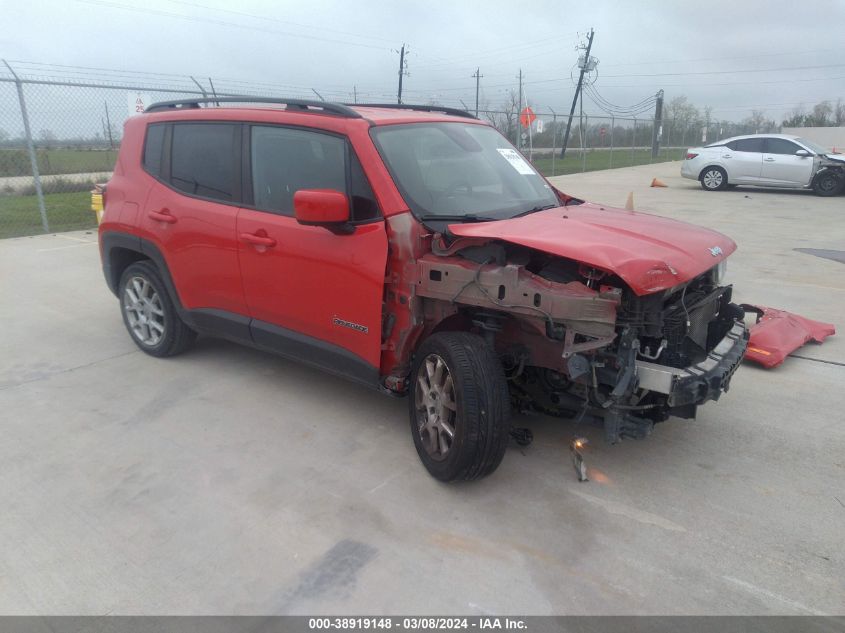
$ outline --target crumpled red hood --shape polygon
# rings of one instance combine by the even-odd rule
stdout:
[[[581,262],[618,275],[640,296],[672,288],[709,270],[736,250],[736,242],[716,231],[674,220],[644,213],[611,208],[590,203],[565,207],[559,207],[507,220],[468,224],[453,224],[448,227],[455,236],[497,239],[532,248]]]

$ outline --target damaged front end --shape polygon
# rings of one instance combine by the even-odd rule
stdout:
[[[694,418],[697,406],[718,397],[729,388],[731,377],[741,361],[749,340],[741,308],[731,302],[731,286],[721,286],[715,268],[666,290],[637,296],[619,275],[534,249],[501,241],[470,238],[449,239],[437,234],[415,263],[413,296],[420,314],[421,336],[439,331],[472,329],[482,334],[496,350],[504,365],[514,407],[603,425],[608,442],[647,436],[655,423],[671,417]]]

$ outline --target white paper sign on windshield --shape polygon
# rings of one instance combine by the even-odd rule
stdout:
[[[509,163],[518,173],[525,175],[531,175],[535,173],[532,168],[517,151],[511,148],[497,148],[497,150]]]

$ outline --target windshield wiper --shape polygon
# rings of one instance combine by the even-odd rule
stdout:
[[[537,212],[550,209],[560,205],[554,204],[548,204],[550,205],[537,206],[525,211],[512,216],[514,218],[521,217]]]
[[[500,218],[495,218],[470,214],[453,214],[449,215],[433,214],[427,214],[419,217],[420,221],[435,221],[458,222],[478,222],[495,221]]]

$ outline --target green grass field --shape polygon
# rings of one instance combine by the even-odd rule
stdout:
[[[112,171],[116,159],[118,150],[63,149],[38,149],[36,153],[38,161],[39,172],[43,175]],[[29,155],[25,149],[0,149],[0,177],[31,175],[31,169]]]
[[[51,232],[61,232],[96,227],[96,216],[90,208],[91,196],[89,192],[45,194],[45,205]],[[43,233],[43,229],[36,196],[0,196],[0,239],[5,238],[34,235]]]
[[[588,150],[583,158],[581,153],[570,149],[562,161],[557,156],[554,161],[554,172],[552,156],[546,156],[534,159],[533,164],[540,172],[546,176],[571,174],[583,171],[592,171],[679,160],[683,159],[686,151],[681,149],[661,150],[658,158],[652,159],[650,150],[642,149],[631,150],[615,149],[612,153],[608,150]]]

